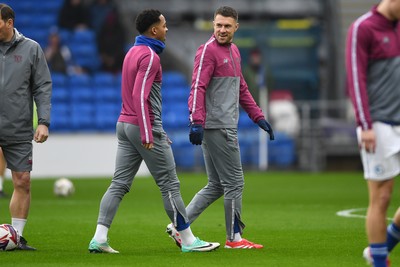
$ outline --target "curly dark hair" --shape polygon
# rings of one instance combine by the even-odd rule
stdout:
[[[141,12],[137,17],[135,22],[136,24],[136,28],[140,34],[144,33],[145,32],[155,23],[160,22],[160,18],[161,13],[159,10],[151,9],[146,9]]]
[[[227,6],[222,6],[217,9],[214,14],[214,19],[217,15],[221,15],[225,17],[231,17],[237,21],[238,21],[238,14],[236,10],[231,7]]]

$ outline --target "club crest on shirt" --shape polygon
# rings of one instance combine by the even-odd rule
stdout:
[[[384,36],[382,40],[382,43],[385,44],[389,44],[390,40],[391,39],[387,36]]]
[[[380,175],[382,175],[385,171],[383,165],[379,164],[374,167],[375,174]]]
[[[20,63],[22,60],[22,55],[14,55],[14,60],[15,62]]]

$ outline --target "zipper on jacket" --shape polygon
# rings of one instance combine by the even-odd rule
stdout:
[[[1,81],[1,88],[5,89],[4,87],[5,83],[4,85],[5,70],[5,66],[6,56],[7,55],[3,54],[2,59],[2,64],[1,62],[2,66]],[[4,92],[5,94],[5,91]]]
[[[233,66],[234,70],[234,72],[235,78],[237,75],[236,68],[236,64],[232,55],[231,45],[230,47],[229,45],[229,51]]]

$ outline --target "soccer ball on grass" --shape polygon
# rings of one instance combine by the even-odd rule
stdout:
[[[54,184],[54,193],[56,196],[65,197],[72,195],[75,191],[74,185],[73,185],[72,181],[67,178],[63,177],[58,179],[57,179]]]
[[[9,224],[1,224],[0,227],[0,251],[7,251],[14,250],[18,245],[20,238],[20,236],[16,229],[11,225]]]

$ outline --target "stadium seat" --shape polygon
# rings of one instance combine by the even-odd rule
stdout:
[[[287,167],[291,165],[295,162],[296,157],[295,156],[295,144],[294,139],[284,133],[275,131],[274,133],[275,137],[275,140],[271,142],[270,140],[268,143],[268,158],[270,163],[278,167]]]
[[[167,87],[173,86],[177,87],[188,86],[188,82],[186,78],[182,73],[175,71],[168,71],[163,73],[163,82],[162,80],[163,86],[169,86]]]
[[[90,76],[85,74],[76,74],[78,75],[73,75],[69,76],[69,85],[72,89],[75,87],[81,87],[79,86],[90,87],[92,84],[92,80]]]
[[[70,49],[72,54],[73,60],[76,64],[83,67],[92,72],[97,71],[100,65],[99,57],[97,51],[97,47],[95,43],[75,43],[75,42],[69,44]]]
[[[51,76],[53,87],[56,86],[67,86],[68,78],[65,74],[56,72],[52,72],[51,75]]]
[[[169,103],[171,104],[164,103],[163,105],[163,109],[162,114],[163,124],[165,128],[185,128],[188,126],[189,122],[189,110],[187,104],[188,103]]]
[[[164,86],[162,87],[162,91],[163,103],[169,102],[171,104],[179,102],[180,103],[187,103],[188,98],[190,93],[190,87],[186,85],[187,86]]]
[[[98,103],[96,106],[96,127],[98,130],[107,131],[115,131],[116,124],[121,110],[121,105],[117,105],[108,103]]]
[[[22,29],[25,29],[29,27],[31,22],[34,17],[28,13],[21,12],[19,13],[17,18],[18,18],[15,22],[15,26],[18,30],[22,32]],[[23,34],[26,34],[24,30]]]
[[[70,92],[68,88],[64,86],[60,85],[53,85],[52,96],[52,105],[54,106],[55,104],[62,103],[69,103],[70,99]]]
[[[70,30],[61,28],[59,29],[58,30],[58,31],[61,41],[63,44],[67,44],[69,47],[69,43],[71,39],[72,33]]]
[[[71,98],[72,102],[77,103],[78,106],[79,104],[80,103],[84,102],[86,103],[90,103],[94,102],[94,93],[93,88],[84,86],[78,86],[80,87],[75,87],[71,88]]]
[[[115,85],[116,85],[116,79],[113,74],[105,72],[95,72],[93,76],[93,85],[96,89],[100,87],[111,87]]]
[[[90,103],[80,103],[78,104],[76,103],[72,105],[71,110],[71,122],[72,126],[75,131],[95,131],[96,127],[95,120],[95,106]]]
[[[53,104],[51,110],[51,123],[50,127],[51,131],[63,131],[63,132],[72,130],[71,126],[70,109],[70,105],[65,103],[56,103],[58,104]]]
[[[249,129],[258,127],[250,118],[247,113],[243,110],[240,110],[239,114],[239,118],[238,127],[241,129]]]
[[[258,163],[258,128],[253,126],[253,127],[247,129],[243,127],[238,129],[238,137],[240,149],[240,153],[243,166],[256,166]]]
[[[102,103],[106,102],[111,103],[115,103],[118,105],[122,103],[120,89],[114,86],[105,86],[103,87],[96,87],[94,88],[95,98],[97,103]]]
[[[58,15],[59,10],[63,4],[64,0],[53,0],[49,1],[44,1],[40,2],[40,5],[34,5],[32,8],[35,13],[40,13],[41,15],[46,14],[52,14],[57,17]]]
[[[71,43],[80,44],[95,44],[96,42],[96,36],[94,31],[86,29],[80,29],[74,31],[71,36]]]
[[[42,48],[43,48],[47,45],[48,35],[49,33],[47,29],[38,28],[29,24],[30,25],[22,28],[21,26],[21,31],[24,36],[34,40],[35,41],[39,43]]]
[[[38,28],[38,30],[42,28],[48,32],[48,28],[49,30],[52,26],[57,25],[57,13],[41,12],[40,15],[37,15],[37,13],[30,13],[32,14],[31,17],[30,25]]]
[[[28,0],[19,0],[17,1],[13,0],[11,1],[4,1],[4,2],[12,7],[16,14],[26,14],[31,12],[35,5],[36,5],[34,1]],[[19,15],[18,18],[19,20]]]
[[[167,133],[172,142],[171,146],[174,153],[174,157],[175,161],[177,167],[182,169],[189,170],[193,168],[196,164],[197,159],[196,154],[196,146],[194,146],[189,142],[188,135],[188,128],[183,128],[181,129],[177,129],[173,131],[167,131]]]

